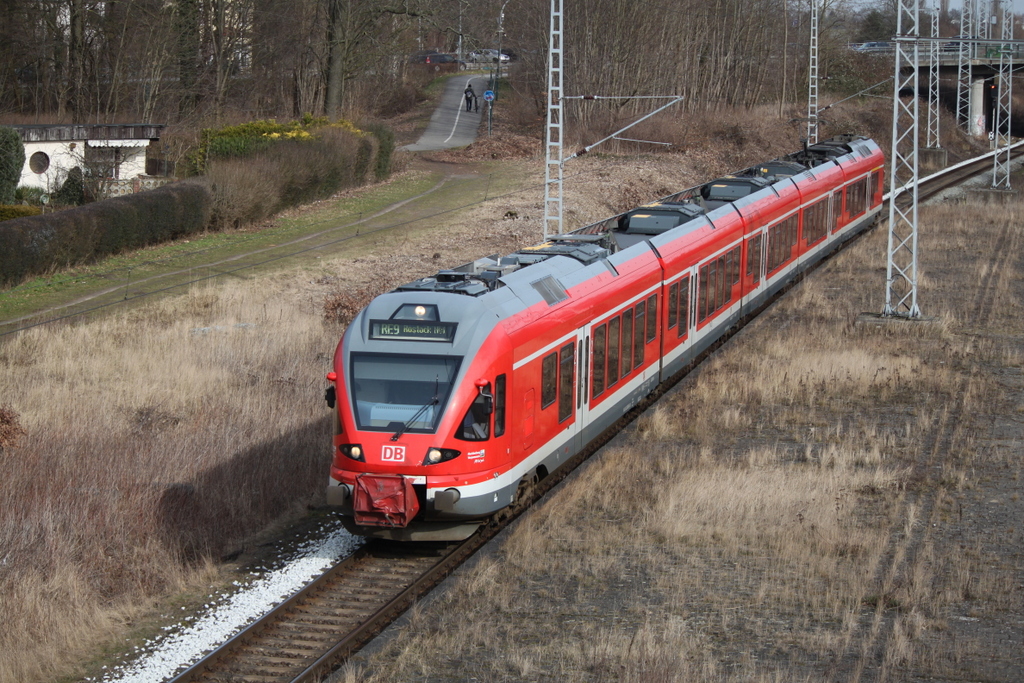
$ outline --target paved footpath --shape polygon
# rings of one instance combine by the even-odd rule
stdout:
[[[467,77],[455,76],[448,80],[443,94],[426,130],[417,142],[403,147],[409,151],[423,151],[466,146],[475,141],[477,131],[485,109],[483,98],[487,83],[487,78],[482,76]],[[463,95],[467,83],[471,83],[478,98],[479,112],[467,112]]]

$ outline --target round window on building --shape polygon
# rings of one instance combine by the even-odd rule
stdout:
[[[29,163],[31,171],[37,174],[42,174],[48,170],[50,163],[50,159],[48,155],[41,151],[37,151],[30,156]]]

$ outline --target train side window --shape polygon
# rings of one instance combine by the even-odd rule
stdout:
[[[620,325],[620,318],[617,316],[608,323],[608,359],[607,382],[609,388],[618,381],[619,375]]]
[[[762,245],[762,235],[759,234],[748,240],[747,268],[746,272],[747,276],[752,276],[754,285],[760,283],[760,272]]]
[[[875,203],[875,197],[879,193],[883,191],[884,185],[884,174],[883,170],[876,171],[876,190],[875,194],[869,200],[869,204],[874,205]]]
[[[737,246],[732,250],[733,254],[733,267],[731,285],[732,286],[740,283],[740,273],[741,251],[740,246]]]
[[[832,195],[832,202],[830,223],[832,232],[835,232],[838,228],[838,224],[839,218],[842,212],[842,190],[837,190]]]
[[[811,245],[826,235],[827,231],[828,215],[828,200],[827,198],[807,207],[804,211],[804,230],[803,230],[805,245]]]
[[[600,395],[604,391],[605,373],[606,337],[606,326],[602,325],[594,330],[593,337],[593,359],[592,382],[592,389],[591,394],[592,398]]]
[[[867,182],[867,176],[853,183],[847,187],[847,211],[850,218],[858,216],[865,212],[866,208]]]
[[[768,259],[767,268],[769,273],[792,258],[792,250],[796,243],[797,224],[798,216],[794,215],[769,229]]]
[[[483,392],[479,392],[470,405],[465,414],[459,431],[456,435],[457,439],[468,441],[487,441],[490,436],[490,413],[489,409],[492,405],[488,385]]]
[[[648,313],[646,327],[646,344],[651,342],[656,338],[658,326],[657,301],[657,294],[653,294],[648,297],[646,309]]]
[[[718,287],[718,295],[717,299],[718,303],[716,309],[724,307],[729,299],[729,290],[728,283],[730,276],[730,272],[729,253],[719,258]]]
[[[690,279],[687,275],[679,282],[679,318],[680,322],[677,334],[678,337],[686,337],[690,322],[689,310],[690,292]]]
[[[704,265],[699,271],[698,294],[698,321],[701,322],[707,318],[708,298],[708,275],[709,265]]]
[[[644,358],[646,327],[646,302],[639,302],[635,309],[635,315],[634,319],[635,323],[633,344],[634,348],[634,356],[633,367],[639,367],[643,362]]]
[[[541,393],[542,391],[541,406],[543,410],[555,402],[557,390],[557,354],[553,352],[542,359],[542,380]]]
[[[494,406],[494,436],[498,437],[503,435],[505,431],[506,380],[506,374],[499,374],[495,381]]]
[[[670,285],[668,296],[668,329],[674,328],[678,322],[678,313],[679,303],[678,299],[679,295],[679,282]]]
[[[622,338],[621,367],[621,375],[626,376],[631,371],[633,358],[632,349],[634,338],[633,321],[634,323],[634,313],[632,308],[623,313],[622,318]]]
[[[720,264],[721,258],[713,261],[709,264],[708,303],[708,309],[707,313],[710,318],[720,305],[719,295],[720,293],[719,281],[720,277]]]
[[[570,342],[561,348],[560,352],[559,389],[559,398],[558,417],[560,423],[572,415],[575,392],[575,379],[574,375],[575,365],[575,342]]]

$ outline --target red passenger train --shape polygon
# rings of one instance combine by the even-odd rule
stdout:
[[[466,537],[491,515],[514,503],[521,485],[537,481],[557,469],[646,396],[802,272],[876,220],[881,208],[884,158],[877,144],[864,137],[843,135],[807,147],[794,154],[726,176],[508,256],[487,258],[407,284],[374,299],[353,321],[337,348],[327,396],[338,417],[327,498],[353,533],[399,540],[458,540]]]

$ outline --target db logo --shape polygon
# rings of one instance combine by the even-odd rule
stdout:
[[[404,462],[406,447],[398,445],[393,446],[389,445],[382,446],[381,459],[386,462]]]

